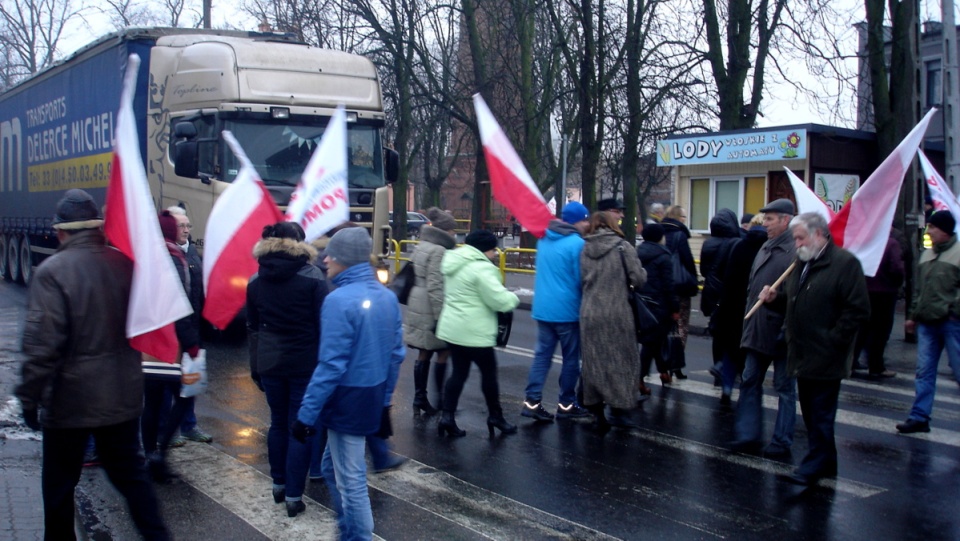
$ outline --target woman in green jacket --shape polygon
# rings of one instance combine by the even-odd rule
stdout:
[[[500,403],[495,350],[497,331],[497,312],[511,311],[519,305],[519,298],[503,286],[497,269],[490,260],[496,254],[497,238],[489,231],[479,230],[471,233],[465,239],[465,245],[445,254],[441,266],[444,277],[444,301],[437,328],[436,336],[450,345],[453,369],[444,389],[442,408],[442,418],[438,425],[438,435],[465,436],[466,432],[458,427],[455,420],[457,405],[472,362],[476,362],[481,374],[481,386],[488,408],[487,426],[492,437],[495,428],[506,434],[516,433],[517,428],[504,420]]]

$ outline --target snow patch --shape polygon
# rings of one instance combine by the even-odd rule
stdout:
[[[9,397],[6,402],[0,408],[0,439],[41,441],[41,432],[34,431],[22,424],[22,412],[19,400],[14,397]]]

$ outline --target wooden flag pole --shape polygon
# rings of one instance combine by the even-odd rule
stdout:
[[[795,269],[797,261],[793,261],[783,273],[770,287],[774,289],[778,288],[781,284],[791,273]],[[744,320],[749,319],[759,308],[763,304],[762,300],[758,299],[749,312],[744,316]]]

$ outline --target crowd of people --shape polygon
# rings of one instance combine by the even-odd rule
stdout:
[[[292,518],[303,512],[306,478],[325,480],[343,539],[371,539],[373,520],[366,481],[366,449],[376,472],[397,468],[407,460],[390,450],[392,398],[407,347],[415,348],[412,410],[422,419],[441,413],[436,426],[439,437],[466,437],[455,421],[459,400],[473,364],[479,368],[490,436],[518,432],[503,413],[497,369],[498,314],[515,310],[520,299],[505,287],[494,263],[499,239],[488,230],[473,231],[456,247],[453,216],[433,207],[412,258],[414,281],[403,317],[397,296],[378,281],[371,263],[372,241],[367,230],[347,222],[311,244],[297,223],[281,222],[265,227],[253,253],[260,267],[246,287],[250,375],[264,395],[271,414],[267,442],[272,497]],[[868,281],[857,258],[832,242],[826,221],[815,213],[798,214],[791,200],[779,199],[740,220],[727,208],[714,215],[701,257],[702,311],[710,317],[714,374],[723,406],[731,405],[733,388],[741,380],[731,450],[777,458],[790,457],[798,399],[808,436],[808,452],[787,481],[807,486],[838,473],[834,429],[840,386],[863,351],[871,378],[893,377],[882,361],[904,272],[897,240],[888,241],[879,273]],[[146,539],[169,539],[150,481],[165,482],[176,476],[165,462],[178,430],[191,440],[212,441],[196,424],[192,398],[182,398],[180,364],[135,353],[124,335],[132,272],[132,262],[106,245],[100,212],[87,192],[70,189],[57,206],[54,222],[61,248],[38,268],[30,287],[23,341],[23,379],[16,391],[27,426],[43,431],[43,495],[47,539],[73,539],[73,495],[91,438],[108,477],[126,499],[136,526]],[[694,289],[683,286],[696,273],[684,207],[657,209],[643,226],[639,246],[622,233],[623,204],[606,198],[593,213],[579,202],[568,203],[538,242],[532,315],[537,327],[537,340],[519,415],[540,422],[589,417],[598,432],[638,427],[633,412],[650,391],[644,381],[654,365],[663,384],[685,378],[683,359]],[[956,242],[954,217],[942,210],[928,219],[933,248],[920,259],[918,293],[907,313],[907,326],[919,336],[916,401],[907,420],[895,428],[902,433],[929,431],[938,358],[945,347],[955,376],[960,382],[960,249]],[[199,317],[204,296],[198,255],[190,250],[188,217],[170,208],[157,217],[168,249],[193,313],[175,324],[181,356],[202,356]],[[764,446],[762,384],[772,365],[779,407],[771,441]],[[562,357],[555,413],[544,406],[544,388],[558,344]],[[638,341],[632,295],[636,293],[656,319]],[[434,401],[427,390],[433,358]]]

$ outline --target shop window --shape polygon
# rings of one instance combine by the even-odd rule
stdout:
[[[691,200],[688,215],[688,227],[693,230],[707,230],[709,227],[709,221],[712,215],[710,207],[710,191],[711,183],[710,179],[703,178],[701,179],[691,179]]]
[[[929,108],[941,105],[942,87],[942,73],[941,60],[937,59],[932,61],[926,62],[926,107]]]
[[[709,231],[709,223],[713,216],[721,209],[726,208],[731,210],[739,217],[746,212],[755,213],[766,203],[765,177],[747,177],[745,178],[694,178],[690,180],[691,192],[689,214],[689,226],[691,230],[704,232]]]
[[[746,186],[744,192],[744,203],[740,215],[746,213],[757,214],[760,208],[764,207],[766,203],[766,191],[765,187],[766,181],[765,177],[748,177],[746,180]]]

